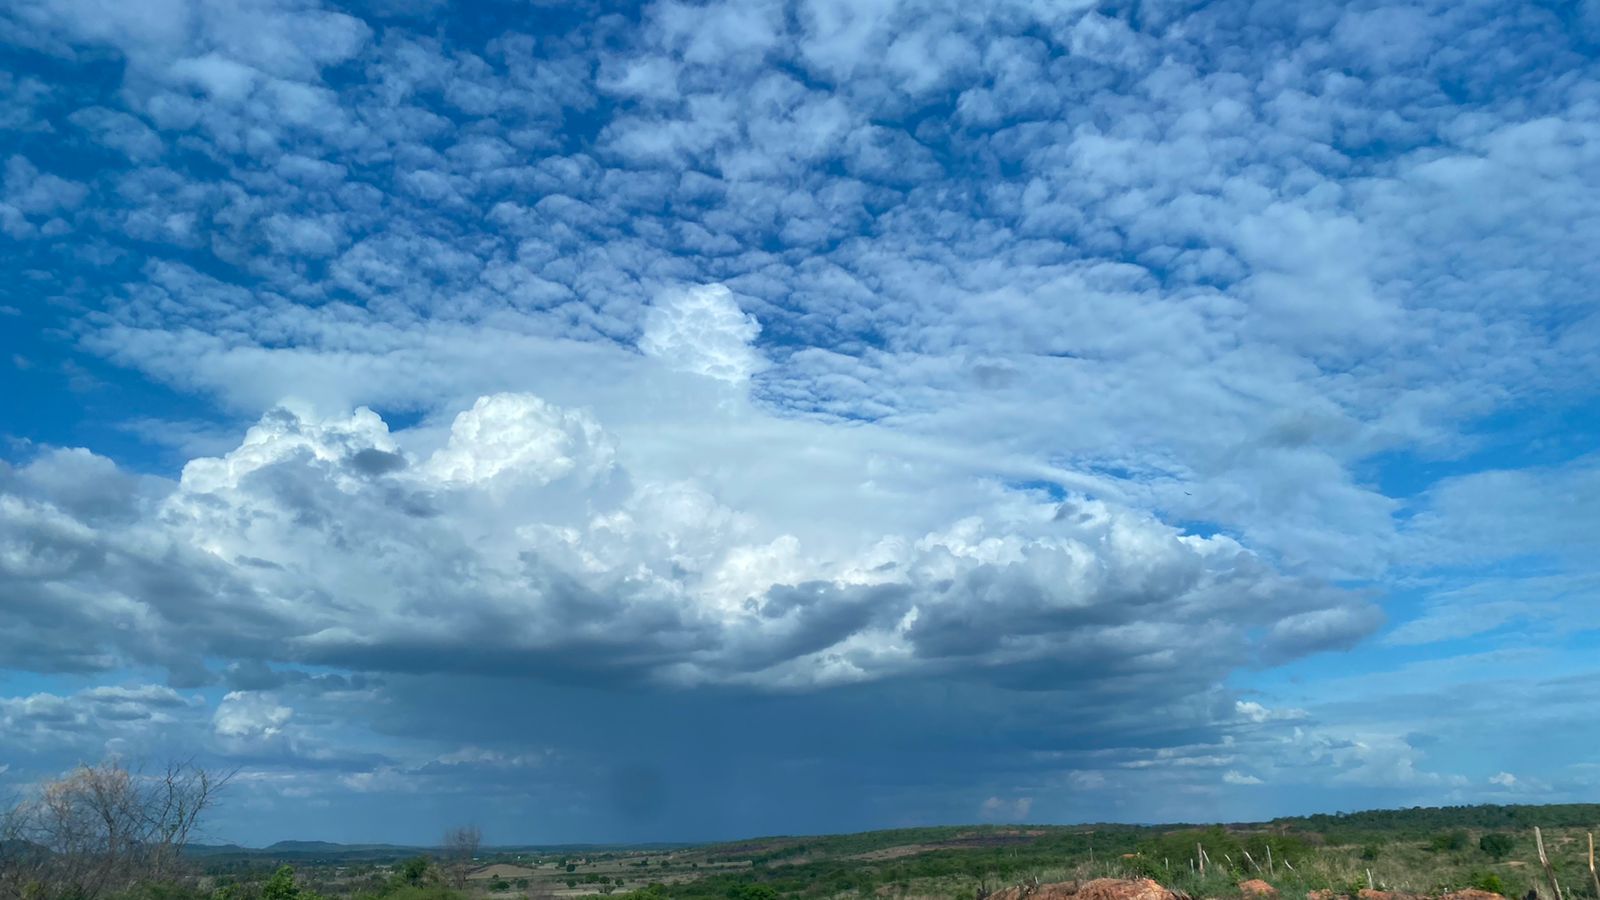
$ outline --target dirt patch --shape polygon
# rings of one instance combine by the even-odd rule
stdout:
[[[1241,882],[1238,886],[1242,896],[1254,900],[1271,900],[1278,897],[1278,891],[1271,885],[1261,879],[1251,879]]]
[[[1178,896],[1150,879],[1098,879],[1085,883],[1068,882],[1036,885],[1021,885],[1003,889],[990,895],[989,900],[1179,900]]]
[[[470,880],[476,880],[529,878],[537,877],[539,873],[530,868],[509,864],[492,864],[470,872],[466,877]]]

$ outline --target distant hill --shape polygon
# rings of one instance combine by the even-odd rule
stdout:
[[[1268,824],[1277,827],[1316,832],[1349,831],[1410,833],[1432,832],[1444,829],[1525,829],[1533,826],[1593,828],[1600,824],[1600,804],[1498,805],[1477,805],[1378,810],[1278,818]]]
[[[932,849],[991,844],[1075,842],[1084,834],[1117,835],[1130,844],[1165,832],[1203,827],[1204,823],[1174,823],[1154,825],[1098,824],[1029,826],[1024,832],[1013,827],[957,825],[812,836],[770,836],[723,842],[581,843],[484,846],[480,851],[481,858],[515,854],[602,853],[703,848],[710,858],[738,858],[761,862],[804,856],[867,853],[914,843]],[[1537,824],[1546,827],[1594,828],[1600,825],[1600,804],[1510,805],[1481,805],[1358,811],[1279,818],[1266,822],[1225,824],[1231,830],[1321,834],[1354,840],[1361,836],[1413,836],[1453,829],[1518,830]],[[436,847],[382,843],[345,843],[284,839],[259,849],[230,844],[190,844],[186,853],[209,860],[324,862],[329,863],[392,861],[412,855],[439,852]]]
[[[423,849],[415,846],[378,843],[348,844],[320,841],[282,840],[262,848],[264,852],[289,853],[342,853],[380,851],[413,852]]]
[[[212,862],[231,860],[246,861],[365,862],[386,861],[422,854],[436,854],[440,850],[436,847],[382,843],[346,843],[306,840],[281,840],[264,847],[255,848],[232,844],[188,844],[184,850],[187,855]],[[479,850],[482,856],[523,853],[573,853],[634,851],[660,851],[700,846],[690,842],[650,842],[634,844],[588,843],[488,846]]]
[[[236,844],[190,844],[184,850],[190,858],[203,859],[209,864],[236,862],[249,864],[271,862],[321,863],[385,862],[422,853],[430,852],[430,848],[382,843],[345,844],[325,841],[283,840],[261,848],[244,847]]]

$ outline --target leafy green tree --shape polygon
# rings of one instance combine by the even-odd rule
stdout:
[[[1465,849],[1468,845],[1468,836],[1465,830],[1456,830],[1437,835],[1430,842],[1431,848],[1436,851],[1457,851]]]
[[[430,864],[428,859],[423,856],[417,856],[408,859],[402,863],[397,873],[399,878],[403,883],[413,886],[421,885],[426,878]]]
[[[761,884],[740,884],[730,888],[727,894],[728,900],[778,900],[778,893],[772,886]]]
[[[300,890],[294,879],[294,869],[288,865],[284,865],[277,869],[264,885],[261,892],[261,900],[299,900]]]

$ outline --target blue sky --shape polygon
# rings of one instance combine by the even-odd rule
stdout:
[[[782,2],[502,4],[20,0],[0,12],[0,788],[13,793],[80,760],[190,758],[240,770],[208,838],[433,841],[446,825],[476,820],[491,841],[680,840],[964,821],[1231,820],[1375,806],[1593,799],[1600,788],[1592,698],[1600,675],[1600,313],[1600,6],[1586,2]]]

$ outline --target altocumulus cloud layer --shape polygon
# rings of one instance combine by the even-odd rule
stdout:
[[[429,840],[445,822],[476,818],[495,839],[686,838],[974,819],[1204,819],[1369,805],[1592,797],[1600,496],[1595,419],[1600,333],[1593,296],[1600,242],[1600,10],[1588,3],[750,3],[610,8],[507,4],[467,16],[427,2],[106,4],[23,0],[2,12],[3,235],[7,461],[0,464],[0,779],[17,788],[83,758],[193,756],[241,769],[217,836]]]

